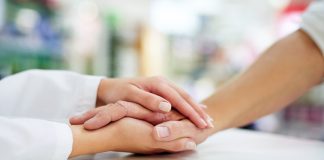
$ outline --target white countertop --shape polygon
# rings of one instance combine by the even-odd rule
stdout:
[[[113,160],[122,159],[129,160],[150,159],[181,160],[255,160],[324,160],[324,142],[300,139],[285,136],[238,129],[232,129],[214,135],[209,138],[203,143],[199,145],[196,151],[192,152],[185,152],[173,154],[153,155],[147,156],[135,155],[127,153],[110,152],[89,156],[85,156],[72,159],[75,160]]]

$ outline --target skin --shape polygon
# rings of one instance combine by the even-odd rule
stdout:
[[[219,131],[229,128],[242,126],[270,113],[280,110],[292,102],[305,93],[310,89],[321,82],[324,74],[324,60],[320,50],[316,45],[304,31],[299,30],[278,41],[267,50],[262,55],[250,68],[217,91],[202,103],[208,106],[207,112],[214,120],[215,128],[202,130],[195,127],[187,120],[166,122],[155,126],[154,135],[155,139],[161,141],[171,141],[178,138],[185,137],[189,137],[193,139],[198,143],[202,142],[201,140]],[[157,136],[157,127],[162,126],[169,128],[170,136],[165,138],[161,138]],[[189,132],[180,132],[184,130]]]
[[[109,123],[117,121],[125,117],[129,117],[145,121],[153,125],[156,125],[168,121],[175,121],[185,119],[185,117],[177,111],[173,110],[167,113],[153,112],[136,103],[123,101],[117,101],[119,102],[109,104],[99,107],[90,110],[81,115],[75,116],[70,118],[70,123],[74,125],[79,125],[83,124],[83,127],[88,130],[93,130],[101,128],[109,124]]]
[[[124,118],[118,121],[100,129],[92,131],[86,130],[80,125],[72,125],[71,128],[73,135],[73,148],[70,157],[74,157],[80,155],[91,154],[108,151],[118,151],[147,154],[149,153],[172,152],[177,152],[185,150],[191,150],[195,149],[196,145],[187,145],[190,144],[194,144],[193,140],[189,138],[180,138],[176,140],[169,142],[160,142],[153,139],[152,132],[154,126],[144,121],[139,120],[130,118]]]
[[[321,82],[324,74],[324,62],[323,57],[319,49],[306,33],[301,30],[299,30],[280,40],[268,49],[250,68],[217,91],[217,92],[202,102],[207,106],[206,111],[213,120],[214,128],[197,128],[189,119],[173,120],[164,122],[155,126],[140,120],[125,118],[126,122],[122,119],[101,129],[93,131],[89,131],[77,125],[76,135],[72,125],[72,129],[75,139],[71,156],[90,153],[96,153],[104,151],[122,151],[140,153],[155,153],[165,151],[176,152],[186,150],[187,143],[194,142],[198,144],[202,142],[209,136],[219,131],[229,128],[241,126],[251,122],[267,114],[280,110],[298,98],[314,86]],[[94,139],[91,144],[94,146],[91,152],[83,151],[88,149],[83,147],[84,145],[78,143],[83,141],[85,134],[90,140]],[[159,127],[166,127],[169,135],[164,137],[159,137],[158,130]],[[98,136],[105,131],[110,136],[104,137]],[[170,146],[159,146],[161,142],[170,143]],[[110,142],[106,144],[119,147],[110,147],[99,143]],[[184,138],[188,138],[176,144],[171,143],[176,142]],[[94,135],[89,135],[92,133],[99,133]],[[111,135],[119,135],[112,138]],[[119,132],[113,131],[118,129]],[[125,128],[124,123],[127,124]]]
[[[178,87],[171,82],[161,77],[155,77],[143,78],[121,79],[103,79],[100,83],[98,90],[97,101],[97,106],[105,105],[106,104],[115,103],[120,100],[125,101],[134,102],[141,105],[146,108],[152,111],[164,113],[171,111],[171,106],[193,122],[196,126],[200,128],[204,128],[211,127],[210,124],[207,113],[200,107],[200,104],[196,103],[189,95],[189,94],[182,89]],[[161,111],[159,107],[161,102],[167,102],[170,106],[168,111]]]
[[[199,122],[197,126],[203,128],[200,122],[201,117],[192,106],[198,107],[201,113],[206,114],[204,117],[209,120],[207,115],[200,104],[195,103],[184,91],[179,89],[169,82],[158,77],[153,77],[148,79],[106,79],[102,80],[98,88],[97,99],[98,105],[108,103],[107,105],[99,106],[81,115],[72,117],[70,120],[73,137],[73,147],[70,157],[87,154],[97,153],[107,151],[119,151],[139,153],[177,152],[184,150],[191,150],[195,149],[196,145],[192,139],[188,138],[180,138],[171,142],[159,142],[153,139],[152,133],[153,131],[153,125],[172,120],[180,120],[186,118],[190,118],[193,122]],[[167,100],[155,94],[163,95],[173,104],[182,106],[177,108],[178,111],[172,110],[168,112],[163,112],[151,106],[158,105],[161,101],[165,102]],[[180,114],[179,110],[185,110],[185,112]],[[112,122],[116,122],[108,126],[106,125]],[[132,117],[137,119],[124,118],[126,117]],[[121,100],[130,100],[131,102]],[[188,114],[188,117],[183,116]],[[100,128],[100,130],[94,130]],[[93,147],[87,147],[91,145]],[[121,90],[124,92],[119,92]],[[145,107],[145,105],[150,107]]]

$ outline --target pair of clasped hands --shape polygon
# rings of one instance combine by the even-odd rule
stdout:
[[[195,102],[186,92],[172,83],[160,77],[151,77],[147,78],[115,79],[103,79],[100,83],[97,94],[97,107],[83,113],[70,118],[71,126],[73,130],[74,142],[71,157],[86,154],[91,154],[108,151],[116,151],[149,154],[164,152],[177,152],[196,149],[196,145],[205,140],[209,135],[207,130],[213,128],[212,120],[205,111],[206,106]]]

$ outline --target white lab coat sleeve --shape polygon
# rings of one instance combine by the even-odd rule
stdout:
[[[323,54],[324,54],[324,0],[319,0],[321,1],[316,1],[311,4],[302,16],[302,19],[301,28],[310,36],[320,49]]]
[[[12,160],[66,160],[71,152],[72,148],[73,140],[72,133],[70,127],[66,124],[37,119],[27,118],[10,118],[0,117],[0,124],[1,128],[0,139],[0,153],[1,159]]]
[[[61,160],[67,159],[71,151],[73,142],[72,133],[69,125],[65,123],[69,116],[77,112],[81,112],[89,109],[95,107],[98,86],[102,77],[88,76],[70,72],[62,71],[52,71],[30,70],[6,78],[0,81],[0,136],[0,153],[1,159],[22,160],[42,160],[46,159]]]
[[[31,70],[15,74],[17,75],[10,76],[0,81],[0,100],[1,104],[0,111],[0,115],[5,116],[25,117],[42,119],[56,121],[65,121],[72,115],[78,112],[82,112],[91,108],[95,107],[98,86],[102,77],[82,75],[77,73],[65,71]]]

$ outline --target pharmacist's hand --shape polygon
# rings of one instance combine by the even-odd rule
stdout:
[[[83,127],[76,125],[72,125],[71,127],[73,135],[73,148],[70,157],[72,157],[87,154],[91,154],[109,151],[116,151],[137,153],[150,154],[164,152],[176,152],[188,150],[193,150],[197,147],[194,141],[189,138],[180,138],[176,140],[168,142],[162,142],[154,140],[153,135],[152,137],[153,126],[147,122],[135,119],[129,118],[124,118],[112,124],[98,130],[92,131],[88,131],[83,129]]]
[[[201,129],[196,127],[193,123],[186,119],[182,119],[184,120],[176,121],[169,121],[159,124],[154,127],[153,135],[154,139],[162,142],[166,142],[175,140],[181,138],[189,138],[194,140],[196,144],[199,144],[204,141],[207,137],[216,132],[216,128]]]
[[[201,107],[201,105],[193,101],[189,94],[172,83],[160,77],[151,77],[149,78],[143,78],[121,79],[103,79],[100,83],[98,90],[97,102],[102,105],[116,102],[122,100],[132,102],[139,104],[148,109],[152,111],[157,112],[165,113],[171,111],[171,105],[178,111],[183,115],[192,121],[196,126],[200,128],[207,128],[209,123],[208,116]]]
[[[70,124],[75,125],[83,124],[84,128],[90,130],[98,129],[103,127],[110,123],[121,119],[125,117],[129,117],[145,121],[150,123],[154,125],[164,122],[172,120],[180,120],[185,117],[180,114],[175,110],[169,111],[171,112],[165,113],[153,112],[135,103],[123,101],[118,101],[118,102],[99,107],[90,110],[80,115],[74,116],[70,118]]]

